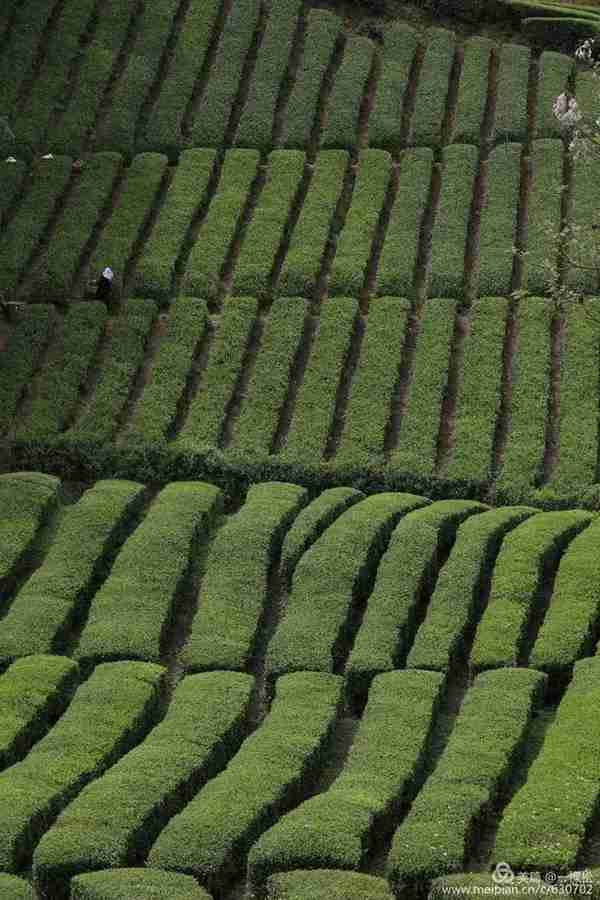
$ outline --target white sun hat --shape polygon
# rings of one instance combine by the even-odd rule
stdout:
[[[8,163],[16,163],[17,161],[16,157],[10,156],[5,160]]]
[[[114,273],[112,269],[110,267],[106,267],[103,271],[102,273],[103,277],[110,281],[112,281],[114,277]]]

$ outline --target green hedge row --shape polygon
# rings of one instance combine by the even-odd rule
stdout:
[[[205,786],[179,815],[172,819],[153,846],[148,859],[149,866],[192,873],[207,887],[221,890],[239,874],[243,858],[260,834],[299,800],[304,780],[312,776],[324,763],[342,699],[342,679],[329,674],[304,672],[286,676],[278,680],[273,704],[264,722],[245,742],[224,771]]]
[[[454,145],[445,149],[443,155],[442,183],[439,201],[431,236],[429,297],[451,297],[460,298],[464,296],[464,263],[471,216],[475,178],[477,173],[479,152],[476,147],[468,145]]]
[[[97,153],[88,159],[71,192],[44,250],[31,275],[27,277],[23,292],[28,296],[66,301],[70,296],[73,282],[78,271],[79,261],[86,245],[106,203],[123,163],[122,156],[114,153]]]
[[[193,216],[204,196],[211,176],[216,155],[215,150],[187,150],[181,156],[165,199],[136,267],[134,289],[139,296],[155,297],[167,304],[171,297],[171,289],[176,263]]]
[[[138,136],[145,149],[158,149],[173,155],[180,150],[184,141],[182,130],[184,115],[193,92],[198,75],[203,69],[220,7],[218,0],[192,0],[186,10],[173,52],[157,98],[149,113],[144,134]],[[206,138],[193,141],[195,146],[218,146]],[[232,56],[233,68],[239,62]]]
[[[440,28],[432,28],[428,33],[428,41],[420,71],[420,75],[416,90],[410,133],[410,144],[438,146],[442,137],[442,126],[444,121],[450,76],[454,62],[456,49],[456,37],[454,33]]]
[[[540,752],[529,768],[525,784],[519,789],[505,809],[499,826],[493,851],[493,861],[506,861],[516,870],[548,870],[568,872],[577,869],[581,848],[600,799],[600,718],[590,712],[596,709],[600,698],[600,658],[581,660],[575,665],[572,679],[547,732]]]
[[[45,44],[43,57],[25,103],[20,104],[18,111],[13,120],[13,130],[21,144],[44,151],[43,141],[54,122],[55,116],[60,114],[61,106],[67,93],[73,64],[80,54],[82,43],[93,26],[97,12],[94,0],[67,0],[59,9]]]
[[[307,193],[292,234],[280,275],[277,292],[286,296],[299,296],[312,297],[329,237],[339,198],[341,194],[349,157],[347,151],[335,150],[327,150],[320,153],[317,157]]]
[[[513,357],[511,378],[512,388],[510,429],[504,450],[498,480],[498,502],[514,502],[511,498],[520,496],[527,487],[536,483],[541,473],[545,449],[546,422],[550,389],[550,330],[552,315],[552,305],[545,300],[537,298],[527,298],[520,302],[517,313],[517,346]]]
[[[304,149],[309,142],[315,119],[321,93],[322,83],[340,33],[341,22],[339,16],[333,13],[321,10],[311,10],[307,16],[303,52],[295,73],[292,89],[283,114],[283,127],[281,137],[281,146]]]
[[[130,157],[135,153],[136,128],[142,108],[154,81],[179,5],[177,0],[162,0],[161,4],[147,4],[140,10],[135,38],[120,78],[113,90],[111,97],[110,111],[97,125],[94,146],[99,149],[114,149]],[[189,77],[190,68],[180,70],[179,77]],[[202,8],[209,9],[211,4],[203,3]],[[181,34],[186,35],[185,28]]]
[[[57,202],[66,189],[71,174],[72,166],[71,158],[59,156],[51,160],[41,160],[36,163],[31,184],[24,196],[14,217],[2,230],[0,237],[0,279],[4,298],[7,299],[15,295],[19,278],[42,234]]]
[[[494,136],[497,140],[505,140],[523,141],[527,138],[528,122],[528,89],[531,52],[527,46],[503,44],[500,50],[495,113]]]
[[[83,874],[74,878],[72,882],[70,900],[212,900],[207,892],[201,888],[192,876],[177,873],[139,868],[119,868],[113,870]]]
[[[251,851],[248,865],[251,882],[261,884],[272,872],[301,868],[324,867],[359,870],[364,864],[375,840],[377,825],[411,799],[420,780],[434,723],[443,691],[443,677],[436,672],[389,672],[375,678],[369,692],[367,705],[341,773],[327,790],[312,797],[281,819],[259,839]]]
[[[568,672],[578,658],[590,652],[595,641],[600,600],[598,593],[598,580],[599,562],[597,551],[600,521],[596,520],[571,542],[560,562],[548,609],[530,656],[530,664],[551,674]]]
[[[382,298],[373,301],[366,323],[366,332],[361,346],[360,361],[353,378],[350,395],[344,418],[344,425],[336,455],[336,464],[383,462],[385,441],[402,355],[408,311],[408,304],[400,298]]]
[[[15,876],[4,874],[0,874],[0,890],[5,900],[36,900],[35,890],[29,883],[22,879]]]
[[[298,562],[305,552],[338,517],[350,507],[364,498],[362,492],[352,488],[341,487],[325,490],[303,509],[298,514],[286,533],[282,546],[280,561],[280,570],[289,582]]]
[[[232,438],[229,446],[231,450],[243,454],[268,454],[276,434],[281,412],[288,394],[292,369],[300,348],[304,331],[308,304],[300,298],[281,298],[275,300],[265,321],[258,353],[245,394],[241,412],[234,426]]]
[[[190,635],[181,655],[182,664],[190,670],[228,669],[246,670],[253,656],[264,614],[271,599],[269,576],[278,559],[283,538],[292,521],[307,500],[307,492],[302,488],[288,484],[267,483],[252,486],[248,492],[245,504],[219,531],[209,551],[199,595],[198,610],[193,621]]]
[[[180,446],[218,445],[225,416],[232,398],[255,322],[258,306],[254,298],[229,298],[225,300],[215,335],[211,343],[206,369],[202,374],[199,389],[190,404],[185,422],[179,434],[177,442]]]
[[[260,0],[245,0],[245,2],[232,4],[221,34],[215,58],[192,123],[189,138],[194,145],[218,147],[224,143],[230,118],[237,93],[241,86],[244,62],[252,44],[254,33],[259,21],[260,11]]]
[[[97,381],[92,393],[81,414],[66,434],[67,440],[76,443],[88,440],[102,442],[110,440],[114,436],[115,420],[127,402],[135,376],[143,362],[145,350],[157,311],[154,301],[134,299],[128,300],[122,313],[114,319],[107,338]]]
[[[237,226],[243,212],[251,186],[257,174],[257,168],[260,158],[257,150],[228,150],[225,155],[223,166],[219,182],[188,258],[182,285],[184,290],[189,294],[213,299],[217,297],[221,281],[221,273],[228,256],[228,251],[235,235]]]
[[[391,212],[380,258],[376,280],[376,293],[380,295],[413,296],[413,281],[420,240],[421,225],[427,204],[432,173],[433,153],[429,148],[418,148],[403,152],[400,159],[399,188]]]
[[[46,736],[36,744],[25,759],[0,774],[0,865],[3,871],[13,872],[28,862],[36,844],[53,819],[85,785],[100,775],[143,736],[156,713],[160,684],[165,669],[149,663],[121,662],[98,666],[87,681],[78,688],[68,709]]]
[[[402,115],[412,67],[418,43],[417,32],[402,22],[394,22],[383,31],[384,46],[381,61],[381,69],[375,92],[372,109],[368,125],[369,145],[391,150],[397,149],[400,144]]]
[[[561,137],[561,126],[553,113],[553,105],[556,97],[568,89],[570,78],[573,72],[573,60],[566,55],[550,51],[546,51],[540,55],[539,62],[535,117],[533,128],[533,135],[538,138]]]
[[[511,292],[514,252],[517,236],[517,221],[520,190],[522,145],[504,142],[492,151],[488,160],[484,165],[487,175],[486,194],[481,213],[479,237],[478,262],[478,292],[480,296],[498,296],[507,295]]]
[[[598,362],[600,350],[600,328],[594,312],[590,316],[581,305],[573,305],[568,309],[563,337],[560,367],[560,409],[559,428],[560,439],[558,461],[551,476],[550,486],[566,492],[579,489],[596,481],[598,446],[598,411],[599,395]]]
[[[585,157],[573,153],[570,158],[572,170],[570,189],[571,194],[570,199],[569,222],[573,229],[572,239],[566,243],[568,267],[566,274],[566,281],[569,287],[588,295],[597,296],[600,288],[600,279],[596,261],[595,247],[597,238],[598,210],[600,203],[600,182],[597,163],[593,157]],[[594,97],[593,103],[586,108],[591,113],[595,112],[597,99]],[[594,80],[595,90],[597,85]]]
[[[541,701],[545,682],[544,674],[525,669],[509,669],[481,674],[467,693],[445,749],[433,773],[414,802],[407,817],[395,833],[388,861],[388,874],[393,887],[420,886],[431,878],[464,868],[487,812],[499,799],[523,748],[529,724]]]
[[[326,301],[319,316],[316,333],[304,375],[296,397],[291,424],[287,435],[282,457],[287,460],[318,461],[325,450],[334,415],[338,388],[347,360],[358,313],[357,301],[346,298],[335,298]]]
[[[367,150],[360,153],[358,163],[358,172],[351,203],[343,228],[337,239],[335,256],[328,275],[328,295],[359,296],[364,283],[368,265],[370,260],[377,226],[384,204],[390,181],[392,170],[392,159],[388,152],[378,150]]]
[[[86,379],[93,356],[106,324],[106,307],[102,302],[73,303],[59,324],[47,356],[35,382],[31,401],[26,410],[26,414],[19,419],[15,431],[17,440],[42,440],[61,431],[68,425],[77,405],[81,389]]]
[[[0,475],[0,588],[3,605],[7,598],[2,591],[5,587],[10,589],[10,578],[25,560],[33,545],[37,532],[46,521],[56,505],[58,500],[59,482],[56,477],[35,472],[16,473]]]
[[[263,34],[249,90],[234,141],[236,145],[266,150],[272,145],[274,115],[283,81],[287,71],[299,18],[303,8],[302,0],[272,0],[269,18]]]
[[[527,243],[524,259],[524,285],[530,293],[543,295],[549,293],[550,287],[547,266],[547,260],[554,264],[558,251],[558,244],[549,233],[549,229],[557,235],[561,226],[561,207],[564,145],[561,140],[546,139],[533,142],[531,152],[532,178],[528,207]]]
[[[37,46],[53,9],[51,4],[41,3],[37,0],[24,0],[24,2],[16,4],[16,13],[10,36],[10,42],[0,57],[0,107],[5,115],[11,114],[23,80],[30,73]],[[10,18],[10,10],[6,13]]]
[[[105,93],[111,82],[113,70],[127,36],[128,29],[135,18],[135,7],[117,2],[106,2],[98,9],[98,18],[91,42],[86,45],[77,76],[77,81],[65,112],[50,123],[45,144],[55,152],[78,155],[85,149],[87,136],[93,136],[93,128]]]
[[[51,337],[55,321],[55,313],[50,305],[36,304],[23,309],[10,335],[7,346],[0,355],[0,434],[5,435],[11,429],[19,403],[28,387],[44,351]]]
[[[50,656],[29,656],[13,663],[0,677],[0,770],[12,765],[25,755],[39,738],[45,733],[56,718],[63,713],[68,704],[77,680],[78,672],[76,663],[65,658]]]
[[[466,639],[469,627],[475,624],[483,610],[483,592],[490,577],[502,542],[506,534],[534,513],[533,509],[525,507],[504,507],[476,515],[461,524],[447,561],[440,571],[424,618],[417,632],[407,660],[408,667],[449,671],[458,657],[464,658],[468,650]]]
[[[87,786],[59,817],[42,839],[34,854],[34,877],[38,886],[56,888],[81,872],[135,864],[147,851],[168,819],[182,808],[206,782],[218,773],[237,750],[244,736],[253,680],[249,675],[219,672],[187,677],[177,686],[165,717],[149,734],[144,741],[124,756],[101,777]]]
[[[113,287],[114,292],[122,288],[125,270],[139,236],[155,202],[158,191],[167,171],[167,157],[149,153],[138,155],[128,168],[112,214],[103,229],[87,266],[87,272],[90,277],[96,280],[106,265],[111,267],[115,276]]]
[[[276,150],[269,154],[265,184],[244,234],[242,245],[232,276],[232,293],[265,298],[268,293],[270,277],[275,265],[292,206],[303,177],[305,166],[305,155],[297,151]]]
[[[10,163],[2,161],[0,164],[0,222],[15,200],[23,193],[24,179],[26,171],[26,165],[22,160],[15,163]]]
[[[197,348],[207,330],[207,311],[205,301],[180,296],[173,303],[166,322],[165,331],[159,345],[158,351],[152,362],[149,379],[134,409],[131,421],[124,435],[126,440],[154,441],[167,439],[170,427],[177,414],[178,404],[186,386]]]
[[[456,400],[452,452],[443,474],[457,480],[470,478],[482,482],[489,481],[492,459],[497,416],[500,409],[502,382],[504,336],[509,301],[503,298],[486,298],[477,302],[471,314],[470,329],[464,343],[461,377]]]
[[[542,513],[532,517],[514,530],[504,540],[494,568],[488,603],[478,626],[471,653],[470,666],[475,671],[503,666],[513,666],[526,662],[528,631],[534,622],[544,586],[551,576],[549,570],[572,539],[590,523],[591,515],[580,510]]]
[[[390,671],[404,665],[417,628],[423,605],[436,580],[440,554],[452,545],[456,530],[464,520],[472,516],[479,520],[479,514],[487,508],[480,504],[461,500],[447,500],[428,505],[405,516],[395,528],[386,551],[379,564],[375,581],[365,612],[345,669],[350,696],[356,701],[365,696],[373,677],[382,672]]]
[[[455,302],[450,300],[431,300],[426,303],[421,315],[412,375],[405,409],[402,417],[398,443],[391,456],[391,463],[394,467],[431,476],[435,467],[442,401],[446,385],[455,314]]]
[[[355,872],[319,869],[313,870],[299,870],[275,875],[268,879],[266,887],[268,900],[340,900],[392,900],[392,895],[386,881],[382,878]]]
[[[221,499],[220,489],[208,484],[176,482],[164,488],[151,506],[145,518],[121,549],[107,579],[92,600],[86,624],[75,652],[76,657],[87,662],[112,659],[135,659],[160,661],[164,636],[172,621],[178,590],[188,570],[191,552],[208,540]]]
[[[452,128],[452,139],[457,142],[479,144],[481,135],[481,130],[488,100],[488,79],[491,54],[495,44],[487,38],[476,37],[466,42],[464,50],[464,59],[460,76],[457,99]]]
[[[367,88],[374,52],[374,43],[365,37],[355,35],[347,38],[344,47],[342,60],[336,72],[330,94],[328,98],[324,124],[321,134],[321,145],[326,148],[341,147],[350,150],[355,148],[359,139],[359,120],[363,97]]]
[[[408,494],[381,493],[368,498],[343,513],[307,551],[298,562],[293,577],[290,595],[282,618],[267,651],[266,665],[270,678],[292,670],[337,671],[344,660],[345,644],[353,627],[357,604],[369,592],[376,567],[394,528],[400,518],[425,502],[423,498]]]
[[[0,659],[5,660],[34,653],[65,652],[71,631],[84,616],[99,579],[105,574],[107,561],[125,535],[132,515],[143,499],[142,486],[128,481],[103,481],[86,491],[78,502],[66,510],[60,521],[52,543],[41,566],[33,573],[17,595],[0,628]]]

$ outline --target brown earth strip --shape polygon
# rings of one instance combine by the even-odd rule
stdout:
[[[327,294],[327,281],[330,268],[336,253],[337,239],[345,223],[351,204],[357,176],[357,158],[356,151],[350,156],[343,181],[341,190],[332,219],[330,229],[321,261],[321,266],[317,277],[312,300],[312,312],[318,314],[322,303]]]
[[[30,95],[32,87],[38,76],[46,56],[49,39],[63,10],[67,0],[56,0],[55,4],[43,30],[31,64],[30,71],[19,87],[15,105],[15,111],[17,115],[22,112],[24,106]],[[10,42],[11,32],[15,22],[18,4],[14,11],[8,27],[4,33],[0,47],[0,53],[5,52]]]
[[[441,408],[440,417],[440,426],[437,442],[435,470],[435,475],[443,475],[445,469],[450,460],[454,444],[454,431],[457,401],[461,382],[464,354],[464,347],[466,338],[469,332],[470,320],[469,313],[463,311],[457,307],[449,358],[448,377]]]
[[[126,437],[127,427],[130,423],[137,403],[141,397],[146,386],[151,378],[153,364],[168,326],[168,314],[160,314],[154,321],[146,345],[143,361],[134,378],[131,390],[125,406],[118,417],[113,439],[117,444],[121,444]]]
[[[285,123],[285,114],[287,106],[296,78],[296,74],[304,51],[306,31],[308,9],[305,3],[300,14],[296,31],[293,40],[288,64],[281,83],[274,114],[271,144],[272,148],[278,148],[280,144],[282,131]]]
[[[244,62],[236,97],[233,102],[224,141],[226,146],[232,146],[243,111],[245,106],[252,81],[259,51],[261,46],[268,19],[268,11],[263,2],[260,9],[259,17],[252,41]]]
[[[269,275],[268,290],[270,301],[276,296],[277,287],[282,267],[288,252],[292,235],[302,209],[313,177],[314,165],[307,160],[304,167],[304,172],[291,206],[289,215],[284,228],[280,245],[277,251],[272,269]]]
[[[307,148],[307,155],[310,162],[314,162],[315,158],[320,146],[321,137],[325,122],[327,107],[334,83],[337,71],[341,64],[346,43],[347,37],[343,31],[339,33],[332,55],[323,77],[317,108]]]
[[[167,166],[160,184],[156,192],[153,203],[134,242],[130,257],[125,266],[122,281],[122,298],[128,297],[131,293],[135,271],[147,241],[153,229],[166,198],[168,191],[175,174],[175,167]]]

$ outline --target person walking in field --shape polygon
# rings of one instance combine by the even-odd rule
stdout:
[[[110,267],[106,267],[103,271],[99,279],[97,284],[96,297],[97,299],[105,302],[109,299],[112,287],[112,283],[114,278],[114,273]]]

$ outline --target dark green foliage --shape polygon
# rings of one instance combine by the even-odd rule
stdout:
[[[394,150],[399,144],[403,106],[409,83],[410,73],[418,43],[418,36],[415,30],[401,22],[395,22],[384,30],[384,46],[380,73],[368,126],[369,130],[369,142],[371,146]]]
[[[352,36],[347,39],[344,49],[342,60],[336,74],[328,101],[325,122],[321,136],[322,146],[326,148],[345,148],[351,151],[356,145],[359,137],[358,130],[362,99],[365,92],[373,58],[374,45],[369,39],[359,36]]]
[[[130,424],[125,434],[127,440],[151,441],[164,440],[168,435],[169,429],[177,414],[178,404],[186,385],[197,348],[205,333],[207,324],[207,311],[205,302],[187,297],[180,297],[175,300],[170,310],[158,351],[153,360],[148,382],[134,410]]]
[[[344,177],[348,162],[348,153],[340,150],[322,151],[317,157],[308,191],[292,234],[286,257],[283,264],[277,291],[286,296],[298,296],[311,297],[315,288],[327,242],[342,189]]]
[[[23,562],[33,543],[36,533],[41,525],[45,522],[57,501],[59,481],[53,476],[32,472],[0,474],[0,589],[16,567]],[[0,599],[4,598],[0,592]]]
[[[575,665],[572,680],[558,708],[556,715],[547,732],[540,752],[530,766],[525,784],[519,789],[503,812],[493,852],[493,862],[508,860],[515,869],[552,870],[556,872],[575,871],[589,825],[595,813],[600,793],[600,774],[598,770],[600,755],[600,720],[593,713],[598,704],[600,687],[600,658],[581,660]]]
[[[368,589],[373,570],[385,549],[393,528],[401,517],[423,503],[423,498],[407,494],[382,493],[368,498],[343,513],[307,551],[296,566],[286,609],[267,651],[267,667],[271,678],[285,672],[302,670],[333,671],[340,665],[339,651],[340,643],[351,626],[354,606],[357,596]]]
[[[257,302],[252,298],[227,298],[212,340],[206,368],[203,374],[199,390],[192,401],[183,427],[179,434],[178,443],[184,447],[218,444],[225,415],[236,384],[257,311]]]
[[[106,308],[101,302],[93,302],[71,304],[64,319],[60,321],[48,354],[36,380],[33,396],[26,415],[20,418],[16,430],[16,439],[42,441],[63,430],[68,424],[77,404],[80,392],[86,378],[92,357],[105,326]]]
[[[226,154],[218,186],[211,200],[210,206],[197,235],[189,256],[183,280],[183,289],[190,295],[202,296],[208,299],[215,299],[219,293],[221,271],[227,258],[230,245],[233,239],[253,181],[256,176],[259,159],[259,152],[252,150],[229,150]]]
[[[548,261],[553,264],[558,255],[558,235],[561,225],[561,206],[564,147],[562,141],[549,139],[533,141],[531,156],[533,176],[529,197],[529,211],[526,253],[524,257],[524,284],[530,293],[543,295],[550,292],[551,286],[547,265]]]
[[[478,292],[480,296],[500,296],[509,294],[511,290],[514,254],[514,248],[517,238],[517,221],[520,186],[522,145],[503,143],[492,151],[485,167],[487,171],[487,192],[481,214],[479,241],[479,257]]]
[[[198,74],[202,69],[208,50],[220,5],[219,0],[192,0],[187,7],[182,24],[166,76],[161,85],[160,93],[149,113],[145,134],[140,135],[140,142],[144,149],[157,149],[172,155],[183,148],[182,126],[184,117]],[[236,53],[242,53],[242,48],[231,47],[231,67],[233,71],[241,63]],[[215,146],[200,134],[194,141],[194,146]],[[246,4],[234,4],[241,13]],[[222,78],[222,70],[217,77]],[[200,125],[204,122],[201,116]]]
[[[426,757],[428,741],[441,697],[444,679],[438,673],[420,672],[393,672],[378,676],[373,682],[359,728],[340,774],[329,789],[309,799],[277,822],[253,847],[249,859],[250,880],[259,883],[275,871],[302,868],[325,867],[357,870],[363,866],[378,822],[412,798]]]
[[[466,43],[464,51],[464,59],[460,78],[456,108],[453,125],[452,139],[458,142],[479,144],[481,132],[488,96],[488,76],[493,42],[486,38],[474,37]]]
[[[317,329],[304,377],[297,394],[292,420],[283,452],[284,459],[303,461],[320,459],[325,449],[334,414],[337,389],[346,361],[358,310],[356,301],[345,298],[335,298],[326,301],[318,320]]]
[[[311,10],[308,14],[303,54],[296,72],[294,84],[284,112],[284,122],[281,140],[282,146],[303,149],[308,145],[316,114],[323,78],[334,50],[340,31],[341,22],[337,15],[321,10]]]
[[[328,741],[339,710],[343,683],[340,677],[328,674],[302,672],[278,679],[275,699],[264,722],[245,742],[225,770],[202,789],[180,814],[170,821],[152,848],[148,861],[151,866],[190,872],[210,888],[226,883],[240,870],[242,858],[259,835],[292,805],[300,784],[322,765],[328,748]]]
[[[33,744],[43,735],[55,718],[63,712],[69,701],[78,673],[77,664],[65,658],[50,656],[29,656],[13,663],[0,678],[0,770],[13,764],[27,753]]]
[[[208,540],[221,500],[219,488],[204,483],[176,482],[163,488],[141,524],[123,546],[105,582],[93,598],[86,624],[75,652],[77,658],[88,661],[116,659],[139,659],[157,661],[161,659],[163,637],[172,620],[177,593],[189,567],[191,552]]]
[[[337,237],[336,252],[328,278],[328,292],[330,296],[359,296],[365,279],[367,267],[370,260],[375,233],[391,178],[392,160],[388,153],[378,150],[367,150],[360,153],[358,161],[358,173],[352,196],[352,201],[341,232]]]
[[[446,747],[433,773],[416,799],[408,815],[396,832],[388,861],[388,874],[393,885],[421,885],[430,878],[464,868],[474,839],[473,831],[481,820],[488,807],[496,801],[506,784],[523,745],[529,723],[541,699],[546,676],[531,670],[508,670],[485,673],[478,677],[466,696]]]
[[[307,500],[306,490],[295,485],[266,483],[252,486],[248,492],[244,507],[218,532],[208,555],[198,603],[198,611],[193,621],[191,633],[182,655],[182,663],[186,668],[195,670],[226,669],[246,670],[254,651],[264,611],[269,600],[269,573],[277,562],[284,533]]]
[[[85,609],[99,573],[103,572],[103,561],[122,536],[135,505],[139,503],[142,487],[138,484],[125,481],[104,481],[87,490],[77,503],[65,511],[43,564],[34,572],[17,595],[0,628],[0,658],[9,659],[33,653],[47,653],[64,651],[70,628]]]
[[[288,65],[298,21],[298,17],[302,9],[302,0],[272,0],[270,14],[262,39],[248,95],[236,134],[234,143],[239,146],[267,149],[271,146],[275,111],[284,76]]]
[[[441,29],[431,29],[428,33],[428,43],[421,68],[421,72],[416,91],[413,114],[411,122],[410,143],[417,145],[438,145],[442,137],[442,128],[449,85],[449,80],[455,56],[455,36],[452,32]]]
[[[336,456],[336,463],[355,463],[366,464],[383,461],[386,431],[389,424],[390,412],[400,365],[406,326],[408,303],[398,298],[382,298],[377,299],[372,305],[366,323],[366,332],[361,345],[360,363],[353,378],[348,405],[345,412],[344,425]]]
[[[482,610],[482,587],[492,571],[498,552],[506,534],[534,513],[534,509],[525,507],[505,507],[475,515],[459,526],[449,558],[439,573],[424,619],[417,632],[407,659],[407,667],[449,671],[455,661],[466,650],[465,641],[468,628],[474,624]]]
[[[192,676],[181,681],[175,690],[166,716],[150,733],[144,741],[124,756],[104,775],[86,787],[59,817],[56,823],[44,836],[34,854],[34,876],[38,883],[56,886],[79,872],[130,864],[136,861],[136,854],[145,852],[164,821],[165,814],[181,807],[191,795],[225,766],[243,739],[253,682],[249,675],[218,672]],[[85,829],[80,828],[83,821],[89,823]]]
[[[307,302],[299,298],[278,298],[272,305],[262,333],[258,354],[245,395],[240,415],[234,426],[234,430],[229,449],[241,453],[254,455],[268,454],[275,436],[281,412],[288,393],[292,367],[300,346],[307,312]]]
[[[500,50],[499,69],[497,79],[497,90],[494,135],[496,139],[520,141],[525,140],[527,133],[527,107],[529,72],[531,52],[527,46],[504,44]]]
[[[80,875],[73,879],[71,887],[71,900],[212,900],[209,896],[197,883],[193,877],[181,874],[141,868],[120,868],[109,871],[88,873]]]
[[[353,872],[317,869],[315,870],[301,870],[275,875],[268,879],[266,887],[268,900],[392,900],[392,895],[385,879]]]
[[[39,304],[24,309],[17,322],[6,347],[0,355],[0,433],[5,434],[11,426],[21,398],[33,375],[42,353],[49,340],[54,321],[54,312],[51,306]]]
[[[68,709],[46,736],[36,744],[27,757],[0,775],[0,865],[4,871],[14,871],[29,859],[37,842],[52,820],[87,783],[96,778],[142,737],[155,713],[161,677],[165,671],[160,667],[149,663],[123,662],[98,666],[87,681],[78,688]]]
[[[245,232],[242,245],[232,277],[232,294],[248,295],[263,299],[268,293],[269,281],[295,196],[302,180],[305,164],[305,155],[297,151],[277,150],[269,154],[266,182]]]
[[[459,525],[466,519],[484,512],[486,507],[472,501],[448,500],[427,505],[406,515],[394,529],[386,551],[379,564],[375,581],[362,621],[346,666],[346,670],[351,696],[364,696],[373,677],[381,672],[390,671],[404,664],[418,625],[418,613],[425,589],[433,582],[438,566],[438,555],[442,548],[450,544]],[[397,578],[400,571],[403,578]]]
[[[535,605],[547,574],[546,567],[558,558],[566,545],[590,523],[590,514],[579,510],[542,513],[532,517],[511,532],[504,540],[494,568],[488,603],[478,626],[471,653],[470,666],[475,671],[503,666],[521,665],[528,629],[534,614]]]
[[[426,208],[432,174],[433,154],[429,148],[420,148],[403,152],[400,159],[399,186],[384,239],[376,280],[376,293],[382,295],[401,296],[411,296],[422,220]]]

